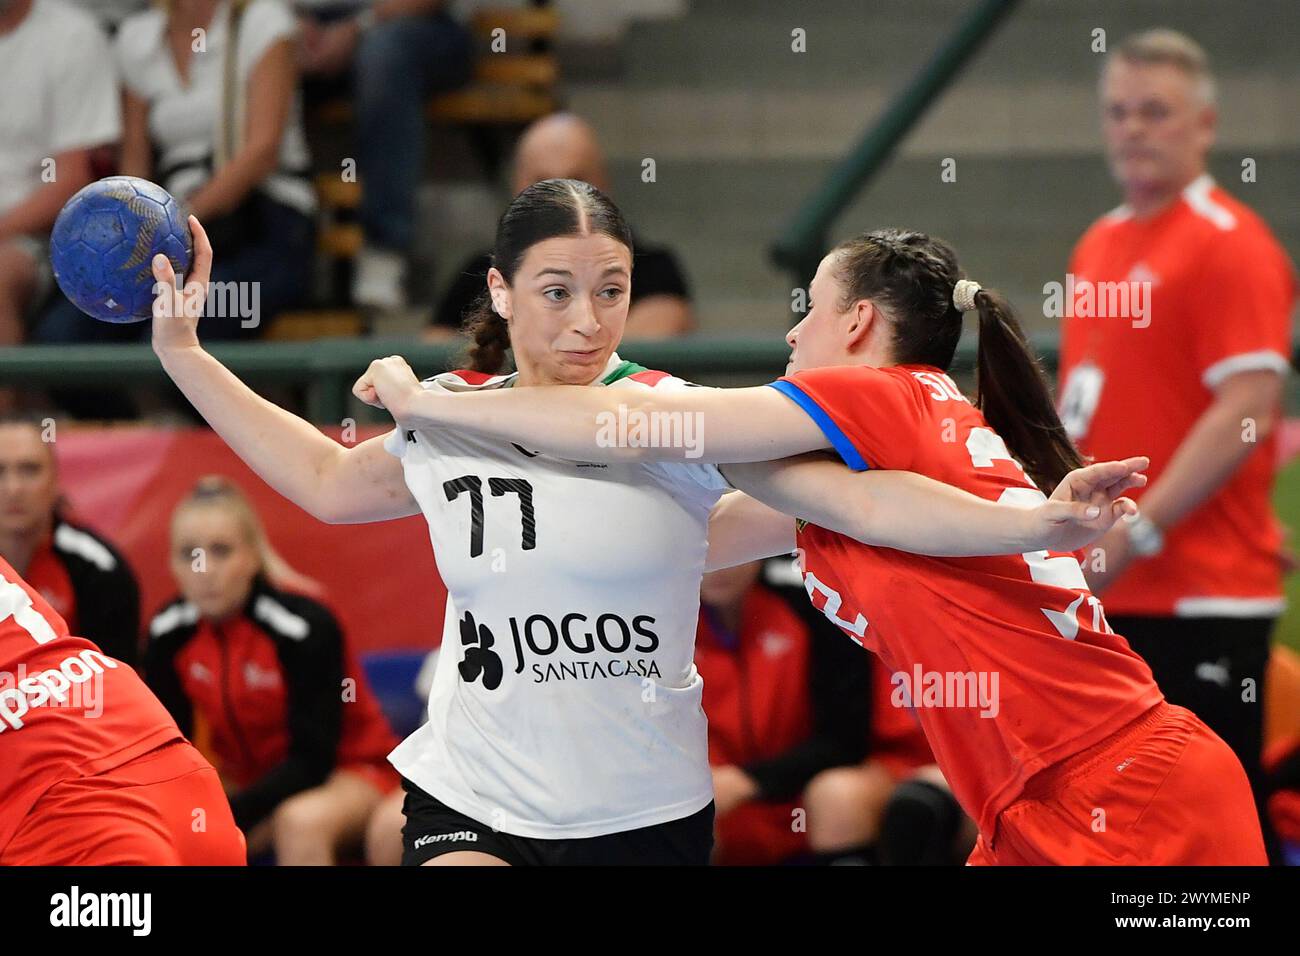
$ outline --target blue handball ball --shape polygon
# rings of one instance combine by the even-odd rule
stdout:
[[[81,189],[65,204],[52,229],[50,250],[53,272],[60,288],[71,302],[95,319],[116,324],[144,321],[152,316],[153,290],[152,259],[158,252],[167,256],[178,276],[188,271],[193,257],[193,241],[184,209],[163,187],[136,177],[116,176],[102,179]]]

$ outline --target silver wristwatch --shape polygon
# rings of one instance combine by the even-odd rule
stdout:
[[[1150,557],[1160,553],[1164,545],[1164,534],[1158,526],[1147,517],[1141,515],[1127,524],[1127,532],[1133,552],[1140,557]]]

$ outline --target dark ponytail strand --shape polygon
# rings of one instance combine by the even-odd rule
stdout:
[[[1050,494],[1068,472],[1083,465],[1083,460],[1066,433],[1055,408],[1045,375],[1007,301],[998,293],[981,288],[974,297],[979,319],[976,405],[1029,475],[1044,493]]]
[[[499,374],[505,370],[507,350],[511,347],[507,321],[493,310],[489,292],[483,291],[467,312],[461,329],[469,341],[465,362],[465,367],[473,371],[491,374]]]

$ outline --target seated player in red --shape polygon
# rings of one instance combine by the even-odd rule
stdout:
[[[246,849],[215,770],[182,735],[180,729],[130,666],[102,653],[95,644],[69,633],[65,620],[0,557],[0,865],[243,865]]]
[[[171,526],[171,568],[181,593],[152,618],[145,660],[145,679],[183,729],[201,715],[207,724],[215,760],[228,791],[235,819],[247,834],[253,859],[272,848],[280,865],[331,865],[340,852],[359,851],[369,813],[399,782],[386,757],[397,743],[332,613],[318,599],[294,591],[319,593],[319,586],[295,572],[272,550],[259,518],[238,488],[224,477],[208,476],[174,509]]]
[[[866,759],[856,765],[830,768],[811,779],[803,798],[808,811],[809,846],[818,860],[836,865],[873,863],[881,865],[958,865],[968,857],[977,835],[974,823],[965,815],[937,764],[914,710],[901,693],[903,675],[893,674],[878,657],[869,654],[869,746]],[[805,599],[808,609],[821,614]]]
[[[694,662],[704,680],[703,706],[708,718],[709,755],[716,807],[714,863],[722,865],[767,865],[803,861],[809,854],[809,834],[817,827],[802,791],[821,773],[857,764],[867,752],[870,662],[808,603],[788,558],[774,558],[767,562],[750,562],[703,575]]]

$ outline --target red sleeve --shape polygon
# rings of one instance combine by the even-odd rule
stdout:
[[[872,468],[905,470],[912,465],[922,414],[920,388],[908,372],[898,368],[880,369],[863,366],[843,366],[807,370],[783,377],[771,385],[796,403],[817,423],[845,463],[853,470]]]
[[[1190,303],[1186,320],[1194,335],[1194,356],[1204,384],[1212,390],[1234,373],[1268,368],[1285,375],[1290,364],[1291,338],[1290,317],[1296,294],[1294,274],[1285,253],[1268,234],[1246,228],[1224,238],[1204,263],[1195,302]]]

